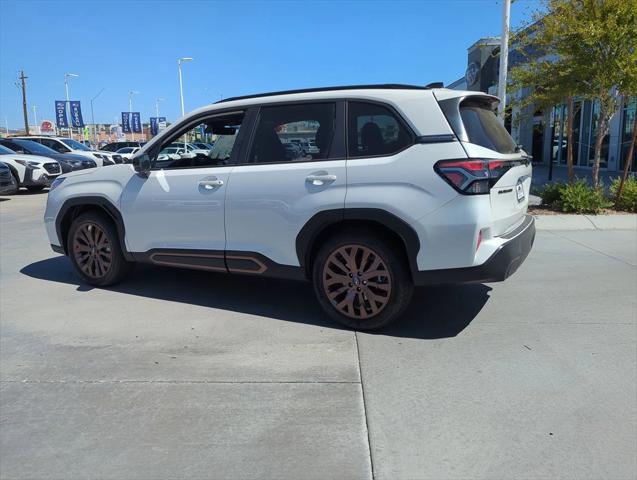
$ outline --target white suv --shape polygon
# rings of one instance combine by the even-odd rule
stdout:
[[[14,188],[7,191],[7,193],[18,193],[20,187],[24,187],[31,191],[39,191],[50,185],[62,172],[59,162],[50,158],[37,155],[31,155],[19,154],[0,144],[0,160],[7,165],[14,180]]]
[[[502,281],[516,271],[531,249],[535,234],[534,219],[526,214],[531,177],[531,160],[514,142],[493,113],[498,98],[480,93],[401,85],[380,85],[316,89],[230,98],[190,113],[143,147],[130,165],[74,172],[55,180],[48,197],[44,221],[53,250],[68,255],[81,279],[93,285],[108,286],[122,279],[135,262],[229,273],[312,280],[318,301],[332,318],[350,327],[366,330],[383,326],[400,316],[409,303],[414,285],[445,283]],[[203,132],[218,137],[208,155],[159,157],[159,152],[173,142],[185,142]],[[316,153],[291,153],[283,147],[291,137],[316,144]]]
[[[122,156],[116,153],[94,150],[79,142],[70,138],[47,136],[33,136],[13,137],[34,141],[54,150],[59,153],[71,153],[85,157],[95,161],[98,167],[124,163]]]

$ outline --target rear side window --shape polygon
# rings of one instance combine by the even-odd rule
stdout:
[[[332,103],[310,103],[268,107],[262,107],[260,113],[249,161],[253,163],[275,163],[319,160],[328,158],[334,137],[336,121],[336,105]]]
[[[54,150],[59,153],[66,153],[70,151],[70,149],[66,147],[62,144],[61,143],[54,140],[48,139],[39,139],[42,144]]]
[[[491,107],[483,103],[473,102],[463,102],[460,106],[460,113],[469,142],[503,154],[512,153],[516,152],[516,145],[515,143],[505,128],[500,122]]]
[[[391,155],[409,146],[412,142],[412,137],[409,132],[390,109],[381,105],[362,102],[348,102],[348,157],[361,157]]]

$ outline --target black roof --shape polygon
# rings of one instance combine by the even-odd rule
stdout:
[[[329,87],[311,88],[264,93],[241,96],[231,97],[217,101],[216,103],[221,103],[239,100],[272,96],[285,95],[303,93],[308,93],[328,91],[347,90],[370,89],[385,89],[408,90],[428,90],[434,88],[443,88],[443,82],[435,82],[424,86],[404,84],[382,84],[360,85],[336,86]]]

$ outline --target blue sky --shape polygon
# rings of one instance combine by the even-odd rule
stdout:
[[[120,112],[128,110],[128,91],[140,91],[133,99],[133,111],[140,111],[145,122],[155,111],[155,99],[162,96],[161,113],[173,121],[180,113],[177,59],[188,55],[195,59],[183,66],[186,111],[225,97],[267,91],[319,86],[372,83],[403,83],[424,84],[434,81],[449,83],[463,75],[466,65],[466,48],[480,37],[500,34],[502,0],[435,0],[378,2],[356,1],[289,1],[227,2],[178,0],[128,1],[0,0],[0,124],[3,128],[6,116],[10,129],[22,126],[20,93],[14,84],[22,67],[27,74],[29,114],[33,116],[32,105],[37,105],[38,119],[54,119],[54,100],[65,98],[64,73],[75,73],[81,76],[70,80],[71,99],[82,101],[84,120],[90,121],[89,100],[103,88],[104,92],[94,102],[96,122],[113,122]],[[512,5],[512,26],[528,19],[538,0],[519,0]]]

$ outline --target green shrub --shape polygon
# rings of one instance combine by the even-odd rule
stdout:
[[[541,188],[538,193],[541,199],[543,205],[552,206],[557,206],[560,200],[561,196],[561,190],[565,185],[562,183],[551,183],[553,184],[548,184]]]
[[[616,178],[612,183],[610,189],[613,199],[615,203],[615,207],[619,210],[633,212],[637,212],[637,179],[629,177],[624,184],[622,195],[620,200],[618,202],[616,197],[620,182],[620,178]]]
[[[589,213],[595,214],[612,205],[610,201],[605,197],[602,185],[597,189],[591,187],[585,180],[581,179],[572,183],[563,185],[559,191],[559,199],[556,205],[562,212]]]

